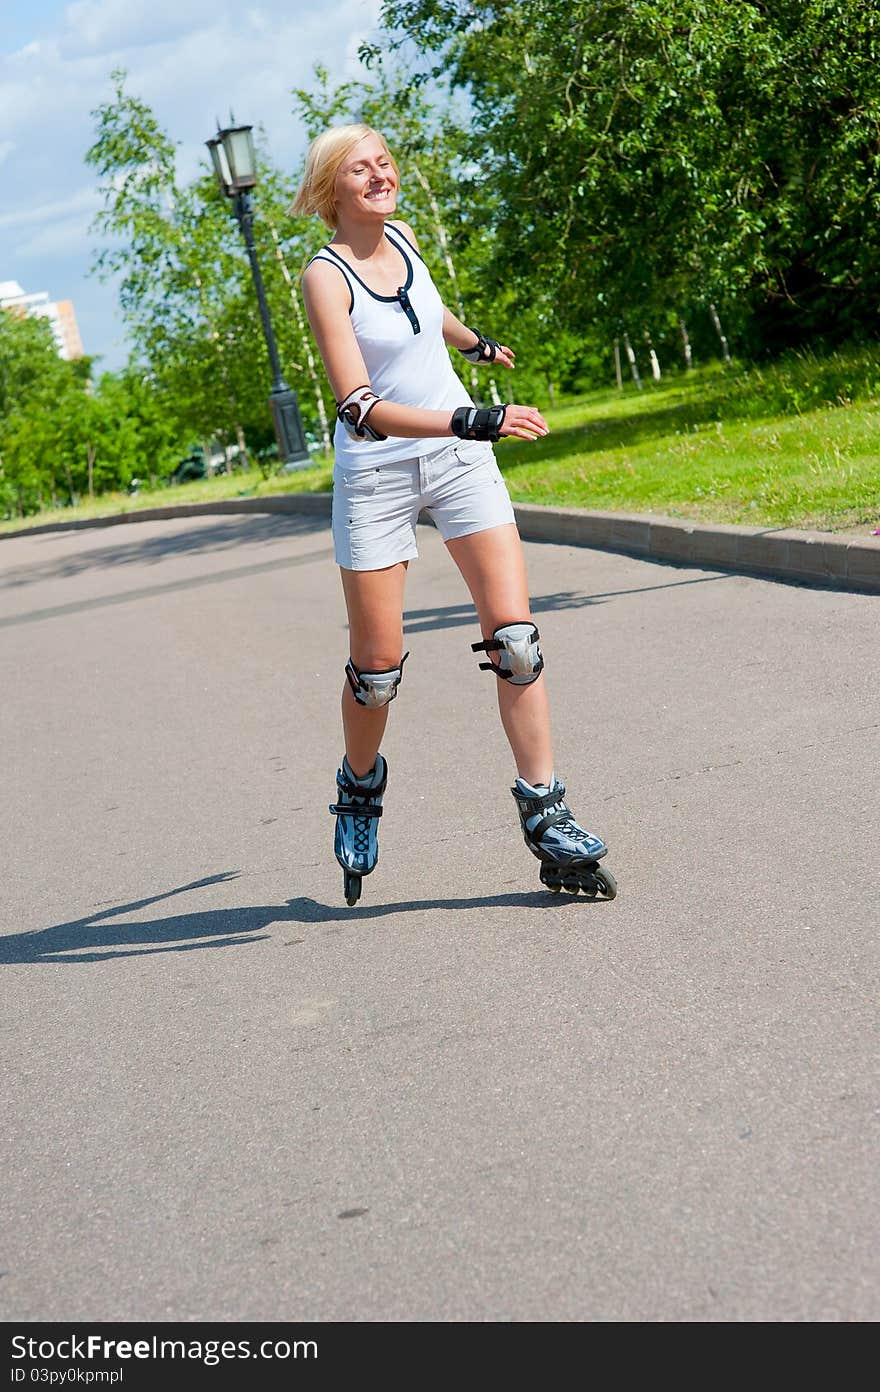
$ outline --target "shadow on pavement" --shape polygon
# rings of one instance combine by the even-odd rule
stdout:
[[[44,929],[0,937],[0,964],[54,962],[77,963],[100,961],[122,956],[145,955],[153,952],[180,951],[258,941],[260,937],[240,935],[256,933],[278,917],[278,909],[274,906],[187,913],[154,921],[108,924],[104,921],[193,890],[237,879],[239,872],[224,872],[144,899],[112,906],[102,911]],[[214,935],[212,942],[186,942],[181,940],[202,938]],[[153,947],[138,945],[161,944]]]
[[[454,910],[502,907],[546,909],[555,909],[580,904],[583,908],[612,902],[600,897],[592,900],[583,895],[553,894],[545,890],[530,891],[463,898],[440,898],[370,904],[361,902],[351,908],[343,906],[331,906],[306,898],[290,899],[278,918],[307,923],[349,922],[358,920],[379,918],[392,914],[436,910]]]
[[[681,586],[735,578],[732,574],[713,574],[681,580],[673,580],[657,584],[586,595],[571,591],[532,597],[530,603],[532,614],[576,609],[599,604],[611,599]],[[404,615],[404,634],[410,634],[477,623],[475,607],[468,602],[455,605],[417,610],[405,610]]]
[[[474,606],[470,602],[450,606],[404,611],[404,633],[409,634],[476,624],[477,618]],[[602,597],[582,596],[573,591],[531,598],[531,608],[533,613],[567,609],[575,609],[603,601]]]
[[[0,588],[17,588],[44,580],[71,578],[85,572],[105,570],[133,565],[154,565],[172,557],[213,554],[235,549],[243,543],[305,536],[327,530],[330,518],[315,514],[278,514],[260,513],[225,517],[208,526],[201,517],[202,525],[186,530],[173,530],[68,554],[52,556],[51,545],[72,535],[64,532],[40,534],[39,539],[48,553],[43,560],[0,571]]]
[[[428,910],[453,910],[496,907],[535,908],[559,908],[565,905],[600,903],[579,896],[555,895],[540,891],[459,898],[444,898],[359,905],[354,908],[327,905],[308,898],[291,899],[285,903],[183,913],[155,920],[109,924],[108,920],[180,894],[238,878],[238,872],[226,872],[163,893],[39,930],[9,934],[0,939],[0,965],[29,964],[76,964],[100,962],[121,957],[232,946],[263,941],[271,936],[265,930],[271,925],[290,923],[320,924],[354,922]]]
[[[58,605],[0,616],[0,628],[24,626],[49,619],[68,617],[91,610],[159,597],[168,594],[245,579],[251,576],[308,565],[329,559],[333,554],[333,546],[305,552],[289,552],[268,560],[199,575],[182,577],[164,582],[108,594],[94,596]]]

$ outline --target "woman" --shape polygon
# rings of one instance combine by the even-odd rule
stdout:
[[[312,142],[303,181],[290,211],[295,215],[318,215],[335,235],[303,272],[302,287],[307,312],[337,404],[332,531],[350,625],[350,654],[342,700],[345,754],[337,775],[335,854],[345,873],[345,899],[353,905],[378,858],[377,827],[388,766],[378,747],[403,674],[403,596],[407,562],[417,556],[415,527],[421,508],[429,510],[472,595],[484,638],[471,646],[491,657],[480,666],[496,673],[501,720],[517,765],[515,797],[527,846],[542,861],[541,880],[551,888],[615,895],[612,875],[596,865],[608,848],[578,825],[564,800],[565,786],[554,776],[549,716],[537,630],[531,619],[523,553],[509,497],[490,444],[503,436],[532,441],[549,433],[539,410],[518,404],[477,409],[454,371],[445,345],[456,348],[468,361],[514,367],[512,350],[464,325],[441,303],[410,226],[393,218],[400,175],[383,137],[364,125],[348,125],[329,130]]]

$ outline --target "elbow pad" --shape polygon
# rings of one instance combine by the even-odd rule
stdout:
[[[366,385],[353,390],[343,401],[337,403],[337,416],[351,438],[358,440],[385,441],[388,437],[369,424],[369,415],[381,399]]]

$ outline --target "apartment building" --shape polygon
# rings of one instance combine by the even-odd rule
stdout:
[[[16,281],[0,282],[0,308],[13,312],[48,319],[59,354],[65,360],[80,358],[84,355],[81,339],[71,300],[50,301],[48,292],[26,293]]]

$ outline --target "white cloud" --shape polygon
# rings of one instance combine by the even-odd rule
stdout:
[[[93,185],[83,187],[62,199],[54,199],[44,204],[31,204],[20,207],[13,207],[10,211],[0,214],[0,230],[22,228],[49,223],[84,213],[90,215],[97,211],[100,205],[99,195]]]
[[[35,263],[45,264],[47,260],[56,261],[68,255],[72,247],[87,244],[92,219],[90,213],[76,216],[66,216],[58,220],[45,224],[19,248],[19,258],[22,264]],[[67,293],[55,286],[52,292],[63,298],[71,298]]]
[[[86,273],[94,249],[87,229],[97,206],[97,178],[82,160],[94,137],[93,111],[112,94],[109,72],[118,66],[128,71],[127,89],[145,100],[179,149],[179,174],[187,181],[206,158],[204,142],[232,108],[237,119],[262,126],[274,161],[292,171],[304,149],[304,136],[293,115],[291,88],[309,85],[314,64],[321,61],[339,81],[357,72],[357,43],[376,28],[381,0],[266,0],[241,11],[231,0],[77,0],[65,8],[54,29],[44,27],[41,38],[0,59],[0,163],[15,173],[15,202],[0,213],[0,279],[15,279],[91,308],[82,318],[106,325],[107,343],[86,343],[87,351],[102,352],[119,330],[110,301],[98,310],[102,289]]]
[[[185,5],[176,0],[102,0],[77,0],[65,9],[60,42],[64,54],[71,57],[86,53],[106,53],[172,41],[209,22],[220,7],[208,0],[186,0]]]
[[[15,266],[14,277],[30,291],[47,290],[53,298],[73,299],[80,308],[83,297],[75,283],[84,283],[86,299],[98,289],[97,283],[85,280],[91,259],[91,224],[101,205],[97,189],[89,183],[73,191],[68,196],[12,208],[0,215],[0,248],[7,242],[14,247],[13,259],[0,255],[0,267]]]

